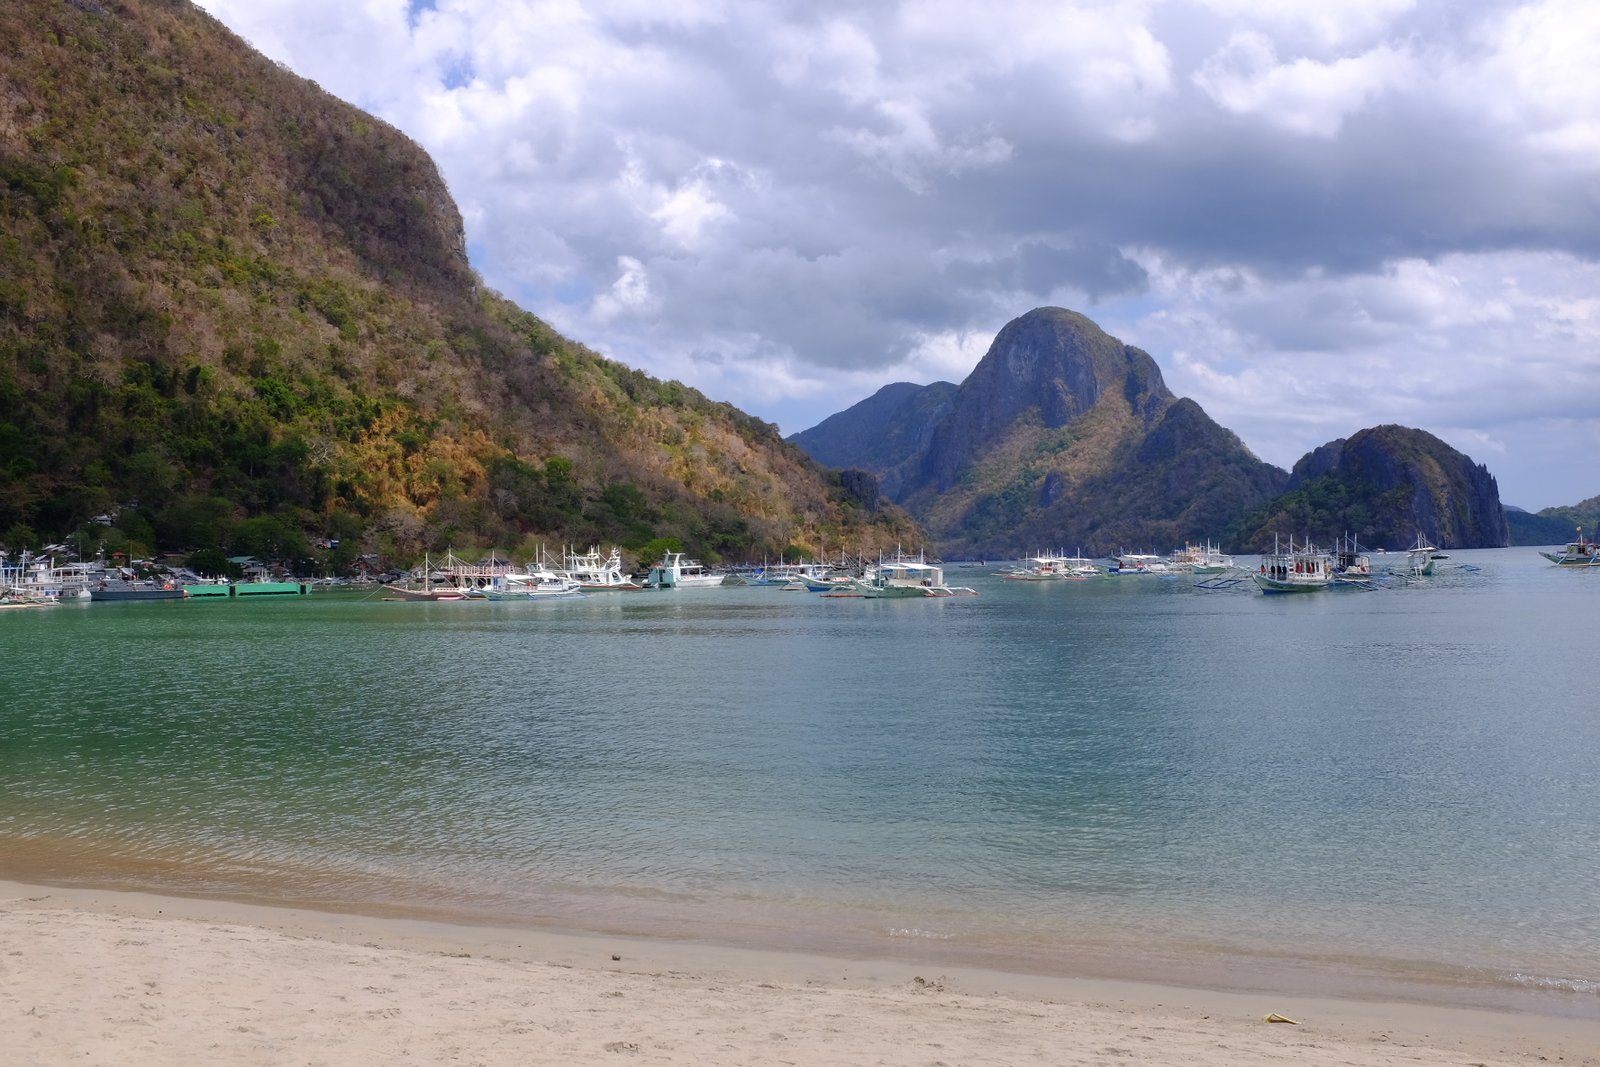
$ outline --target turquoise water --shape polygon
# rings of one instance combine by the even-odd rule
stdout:
[[[1190,580],[1135,576],[1082,583],[1003,583],[977,568],[949,572],[980,597],[917,601],[830,599],[757,587],[593,595],[574,602],[415,604],[339,593],[259,603],[96,604],[0,613],[0,875],[339,906],[419,909],[481,920],[992,962],[1038,969],[1184,978],[1267,988],[1402,991],[1489,1004],[1553,997],[1561,1010],[1600,1015],[1600,735],[1590,638],[1600,574],[1556,571],[1528,549],[1458,552],[1426,583],[1288,597],[1194,589]]]

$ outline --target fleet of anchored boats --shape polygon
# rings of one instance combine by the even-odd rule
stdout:
[[[511,600],[574,596],[587,591],[623,590],[643,588],[623,570],[620,549],[614,547],[609,557],[603,559],[596,548],[582,554],[568,548],[560,566],[552,566],[540,558],[521,571],[512,564],[492,557],[485,561],[465,562],[450,552],[436,564],[426,557],[423,566],[404,580],[383,585],[387,598],[400,600],[443,601],[473,599]]]
[[[656,589],[689,589],[735,584],[758,584],[820,592],[826,595],[871,598],[976,595],[975,589],[947,586],[941,565],[900,553],[852,575],[828,564],[783,564],[742,573],[713,570],[680,552],[668,551],[649,571],[641,584],[624,573],[619,550],[613,547],[610,557],[602,562],[596,549],[581,555],[568,552],[563,567],[538,566],[522,573],[502,562],[466,563],[449,554],[437,564],[427,560],[419,571],[404,581],[386,584],[383,588],[393,599],[414,600],[512,599],[575,595],[587,592]]]
[[[638,581],[624,569],[620,548],[613,547],[604,557],[596,547],[581,553],[569,548],[558,565],[540,558],[524,569],[496,558],[469,563],[449,552],[437,563],[429,558],[406,578],[381,585],[385,599],[424,601],[481,600],[525,600],[572,597],[597,592],[758,584],[840,598],[935,598],[978,595],[975,589],[947,584],[942,563],[900,552],[874,563],[788,563],[721,571],[671,550]],[[1254,571],[1239,568],[1213,545],[1188,545],[1168,556],[1128,551],[1109,558],[1106,565],[1077,553],[1043,552],[1029,557],[997,575],[1012,582],[1084,581],[1101,577],[1192,574],[1201,576],[1200,588],[1225,588],[1250,580],[1264,593],[1301,593],[1337,587],[1374,588],[1377,578],[1369,555],[1348,535],[1328,549],[1290,539],[1262,555]],[[12,565],[0,554],[0,606],[13,607],[58,603],[65,599],[126,601],[302,595],[311,591],[310,582],[274,580],[263,571],[236,582],[208,580],[178,570],[160,578],[140,578],[131,568],[77,563],[59,566],[24,556]],[[1414,582],[1434,574],[1436,561],[1449,558],[1419,533],[1400,567],[1389,567],[1384,577]],[[1584,537],[1580,526],[1575,539],[1559,550],[1539,553],[1559,568],[1600,567],[1600,545]]]
[[[65,599],[110,602],[303,595],[310,591],[311,583],[300,580],[275,580],[263,570],[254,571],[239,581],[208,579],[180,568],[156,577],[140,576],[133,568],[100,562],[56,564],[24,553],[13,567],[0,554],[0,604],[15,606],[58,603]]]
[[[1285,593],[1313,591],[1338,586],[1373,588],[1375,578],[1370,558],[1353,539],[1345,536],[1330,551],[1305,542],[1297,545],[1291,538],[1286,548],[1275,542],[1273,552],[1263,555],[1256,573],[1251,576],[1259,588],[1265,593]],[[1398,571],[1391,568],[1390,574],[1405,580],[1414,580],[1434,575],[1436,560],[1449,558],[1419,533],[1413,546],[1407,549],[1404,568]]]

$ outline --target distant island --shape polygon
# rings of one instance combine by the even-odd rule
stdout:
[[[1400,548],[1422,534],[1434,543],[1463,547],[1500,547],[1511,542],[1494,477],[1485,468],[1421,429],[1375,426],[1316,449],[1287,472],[1261,461],[1191,400],[1172,395],[1149,354],[1111,337],[1085,316],[1062,308],[1039,308],[1006,324],[972,374],[958,386],[899,383],[789,439],[825,463],[861,469],[880,479],[885,496],[904,505],[949,555],[1016,555],[1055,545],[1101,554],[1136,548],[1164,549],[1190,542],[1218,541],[1235,551],[1261,551],[1281,534],[1330,540],[1348,535],[1370,548]]]

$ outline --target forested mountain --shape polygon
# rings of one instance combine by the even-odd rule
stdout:
[[[1169,548],[1188,540],[1220,537],[1242,514],[1265,503],[1283,487],[1287,474],[1256,459],[1235,435],[1215,423],[1195,403],[1172,396],[1152,358],[1110,336],[1083,315],[1058,308],[1040,308],[1019,317],[1001,330],[985,357],[956,391],[947,414],[933,429],[926,447],[883,476],[884,492],[907,506],[948,552],[992,555],[1059,547],[1102,553],[1138,548]],[[875,444],[869,442],[835,460],[864,466]]]
[[[481,285],[466,259],[461,218],[431,159],[404,135],[268,61],[186,0],[9,0],[0,10],[0,543],[14,549],[79,532],[97,516],[115,521],[89,532],[112,545],[306,557],[320,538],[340,542],[332,566],[364,548],[404,563],[426,548],[615,541],[642,552],[669,538],[710,556],[741,556],[828,545],[868,549],[918,537],[899,509],[871,510],[771,426],[674,382],[658,381],[577,345]]]
[[[1535,513],[1507,507],[1511,545],[1559,545],[1574,540],[1578,526],[1586,531],[1585,536],[1592,539],[1600,530],[1600,495],[1573,505],[1547,508]]]
[[[1455,547],[1503,547],[1510,543],[1507,522],[1494,477],[1482,466],[1426,431],[1383,424],[1316,448],[1296,464],[1284,495],[1242,520],[1234,543],[1257,549],[1269,546],[1275,534],[1291,533],[1325,541],[1348,532],[1369,548],[1400,549],[1414,542],[1419,533],[1436,545]]]

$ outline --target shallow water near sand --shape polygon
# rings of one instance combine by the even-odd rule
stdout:
[[[1309,991],[1385,992],[1600,1015],[1600,735],[1590,634],[1600,575],[1551,568],[1530,548],[1455,553],[1428,582],[1286,597],[1196,589],[1191,578],[1128,577],[1079,583],[1004,583],[979,567],[949,569],[979,597],[918,601],[830,599],[760,587],[592,595],[572,602],[414,604],[343,592],[268,602],[73,604],[0,616],[0,876],[355,908],[417,910],[509,925],[543,923],[586,929]]]

